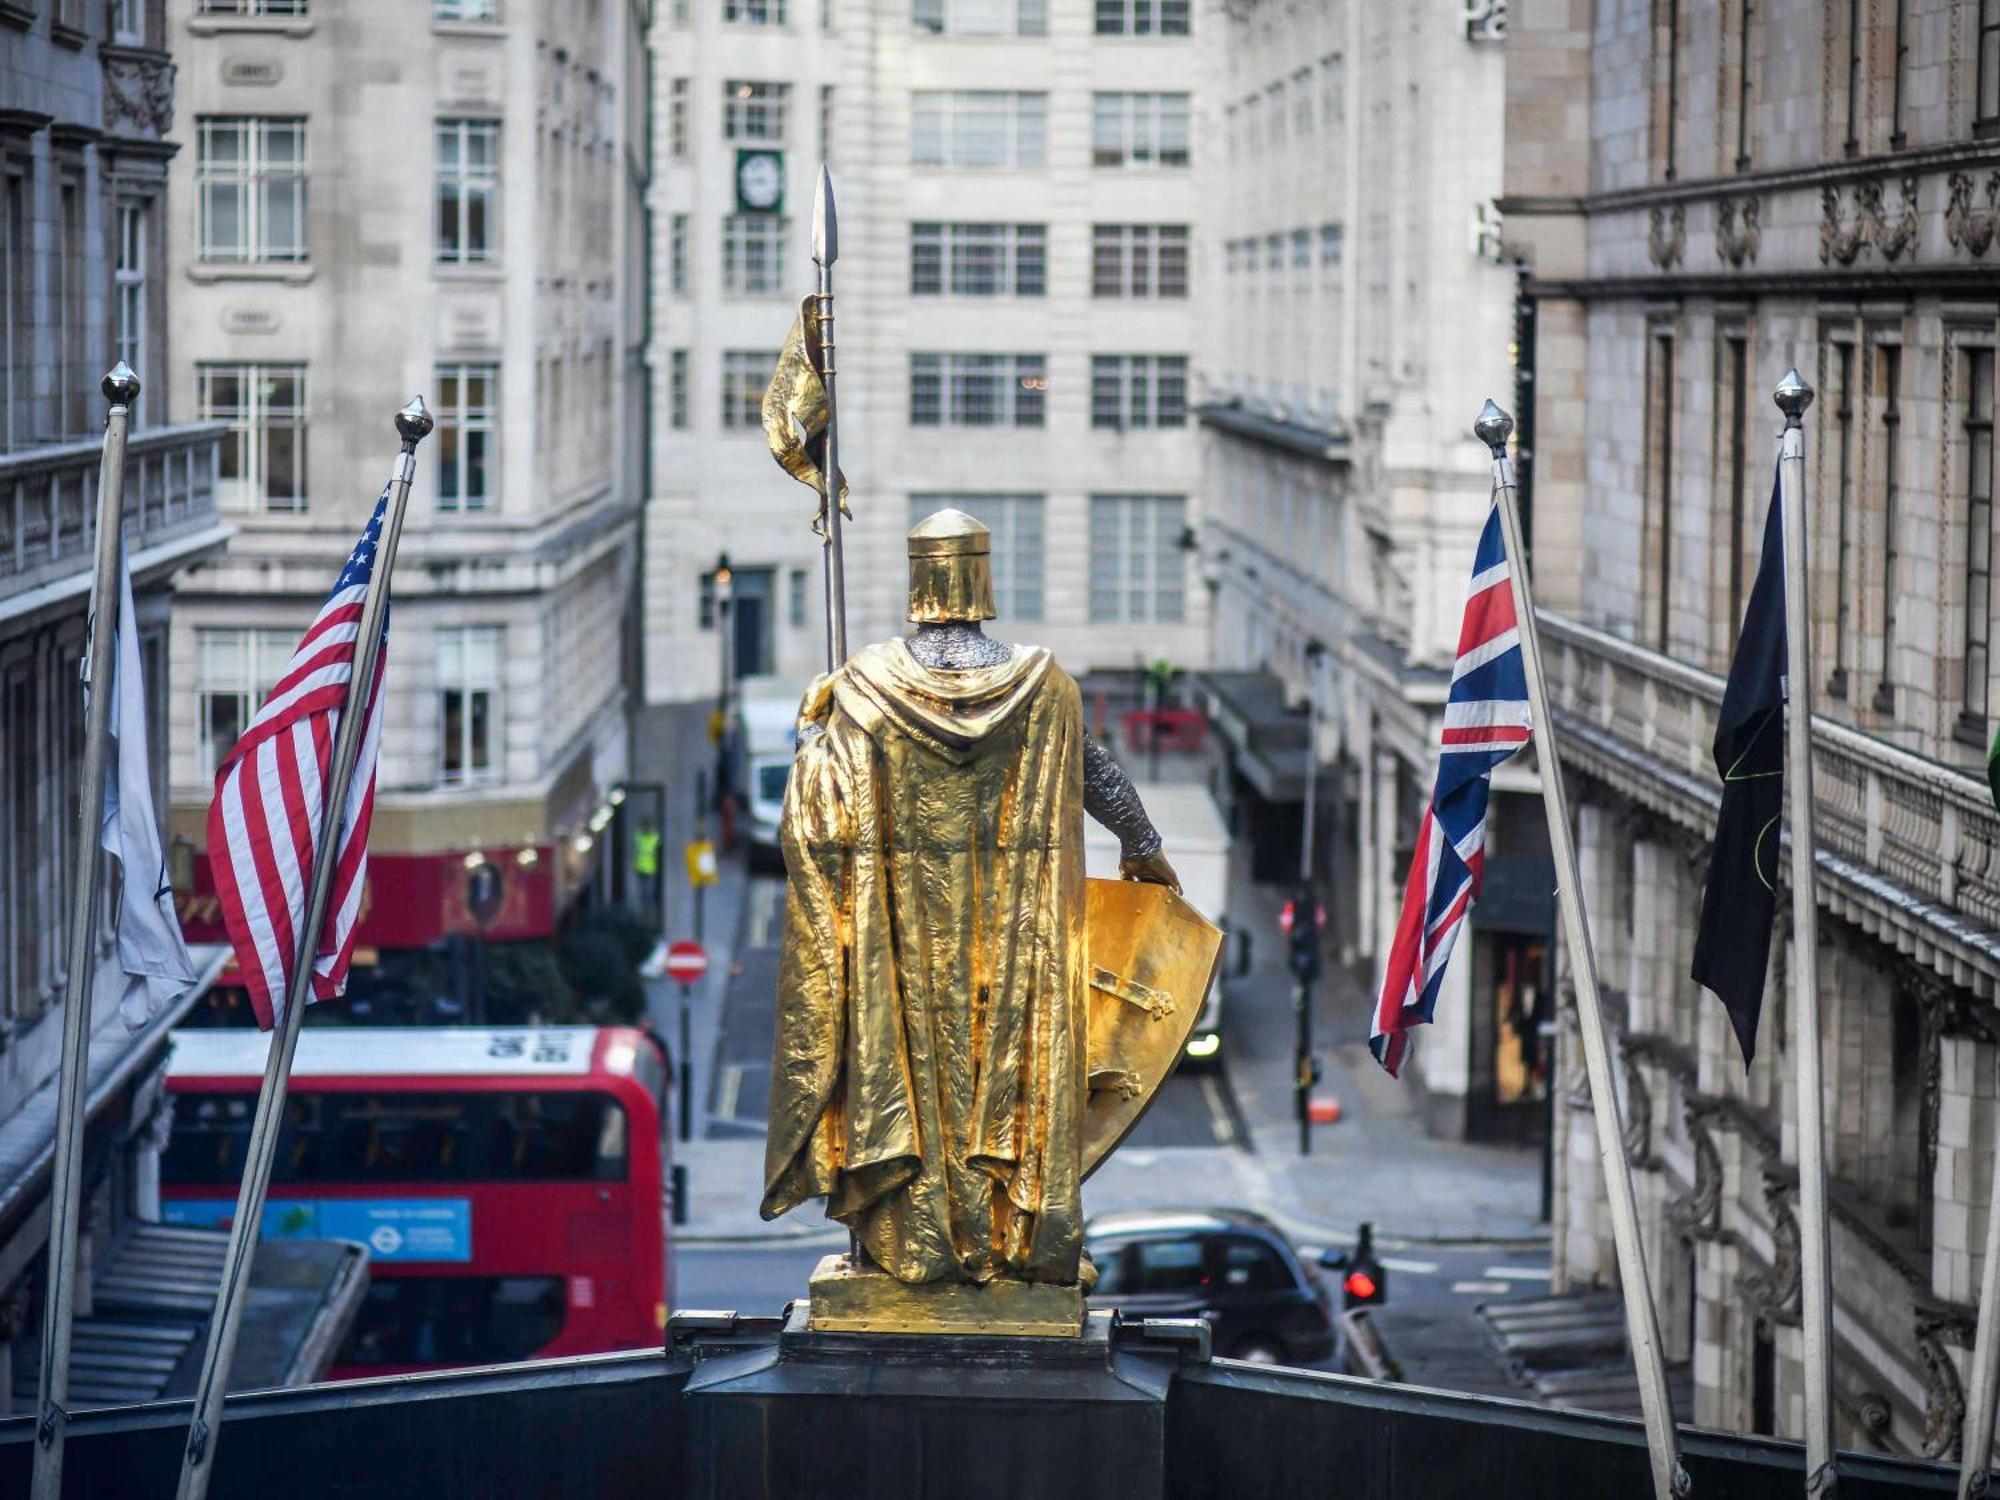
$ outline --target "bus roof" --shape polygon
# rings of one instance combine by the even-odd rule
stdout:
[[[602,1029],[590,1027],[458,1027],[310,1028],[300,1032],[293,1077],[502,1076],[579,1076],[591,1073]],[[173,1031],[168,1077],[261,1077],[271,1036],[255,1029],[201,1029]]]

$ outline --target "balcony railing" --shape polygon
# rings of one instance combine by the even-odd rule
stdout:
[[[1813,723],[1817,837],[1822,854],[1833,853],[1871,876],[1984,929],[1988,950],[1993,929],[2000,929],[2000,815],[1985,781],[1817,715]],[[1718,799],[1721,785],[1712,765],[1712,743],[1725,680],[1556,614],[1541,611],[1551,708],[1607,733]]]
[[[90,567],[93,554],[101,446],[98,439],[83,439],[0,455],[0,595],[15,594]],[[149,429],[134,433],[128,441],[123,508],[127,546],[133,552],[213,520],[221,441],[225,428],[203,422]]]

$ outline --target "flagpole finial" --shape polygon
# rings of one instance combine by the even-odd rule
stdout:
[[[434,422],[420,394],[416,395],[395,416],[395,424],[400,437],[406,448],[413,449],[434,428]]]
[[[1488,447],[1496,458],[1502,456],[1515,425],[1512,417],[1489,398],[1484,404],[1472,428],[1478,439]]]
[[[830,267],[835,263],[838,253],[838,234],[832,182],[827,166],[822,162],[815,187],[812,235],[812,259],[822,267]]]
[[[136,401],[141,388],[139,377],[122,358],[102,379],[101,390],[109,403],[130,407]]]
[[[1809,408],[1815,397],[1815,393],[1796,368],[1789,369],[1775,389],[1773,399],[1785,416],[1787,428],[1800,427],[1803,413]]]

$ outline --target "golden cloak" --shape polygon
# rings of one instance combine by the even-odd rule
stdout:
[[[895,641],[869,648],[808,690],[780,828],[789,877],[781,955],[762,1213],[769,1219],[818,1196],[882,1267],[904,1282],[1011,1278],[1076,1282],[1082,1233],[1080,1183],[1087,1044],[1081,702],[1077,684],[1040,648],[1020,648],[992,668],[933,672]]]

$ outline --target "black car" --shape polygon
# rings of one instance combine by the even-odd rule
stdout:
[[[1129,1317],[1207,1317],[1217,1355],[1263,1363],[1318,1364],[1332,1355],[1335,1341],[1331,1303],[1316,1271],[1301,1260],[1282,1232],[1263,1216],[1246,1210],[1218,1208],[1182,1211],[1108,1213],[1091,1219],[1085,1227],[1086,1247],[1100,1274],[1090,1306],[1116,1310]]]

